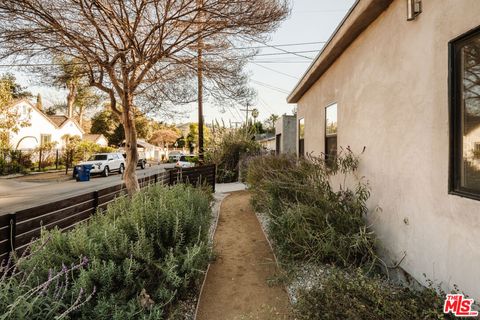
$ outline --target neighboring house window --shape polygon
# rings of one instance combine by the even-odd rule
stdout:
[[[480,75],[480,28],[451,42],[450,47],[451,75],[450,73],[451,96],[451,164],[450,192],[465,196],[480,199]]]
[[[49,134],[41,134],[41,146],[43,146],[51,142],[51,135]]]
[[[305,120],[303,117],[301,120],[300,118],[298,125],[299,143],[299,156],[302,157],[305,155],[304,139],[305,133]]]
[[[337,154],[337,104],[333,104],[325,109],[326,114],[325,121],[325,152],[326,160],[333,159]]]

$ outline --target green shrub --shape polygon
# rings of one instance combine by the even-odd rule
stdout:
[[[358,165],[358,158],[348,149],[339,155],[332,166],[327,166],[322,158],[312,157],[297,160],[294,156],[263,156],[250,160],[247,176],[247,182],[253,194],[252,201],[257,211],[265,212],[270,216],[269,232],[282,259],[288,261],[296,260],[329,263],[344,267],[351,266],[373,265],[375,261],[375,236],[368,230],[365,220],[367,212],[366,202],[370,194],[367,184],[361,180],[356,182],[355,190],[349,189],[344,182],[338,190],[334,189],[330,181],[332,176],[340,174],[346,179],[355,171]]]
[[[28,168],[32,167],[31,154],[17,150],[11,149],[2,149],[0,152],[0,175],[4,175],[16,173],[22,173],[26,172]]]
[[[18,272],[18,265],[11,256],[8,260],[1,263],[0,268],[0,310],[0,319],[30,319],[35,320],[67,318],[68,315],[89,301],[95,295],[95,289],[90,292],[71,290],[73,281],[71,274],[78,270],[83,269],[88,263],[87,259],[83,258],[78,262],[69,267],[64,266],[58,271],[51,270],[47,279],[35,285],[29,281],[35,271],[25,272]]]
[[[301,292],[298,302],[295,306],[297,318],[307,320],[322,319],[353,319],[376,320],[390,319],[394,320],[427,319],[446,319],[454,318],[443,314],[443,305],[446,294],[440,290],[440,294],[432,287],[419,291],[414,290],[401,286],[394,285],[377,276],[371,277],[367,276],[360,270],[350,273],[332,270],[321,285],[317,286],[310,290]]]
[[[152,186],[130,198],[119,198],[109,205],[105,213],[96,215],[88,224],[82,224],[66,234],[56,230],[42,233],[42,240],[48,240],[44,248],[21,264],[22,269],[33,274],[30,281],[37,283],[44,281],[51,269],[58,270],[64,264],[68,266],[82,257],[88,257],[89,263],[85,269],[79,270],[72,291],[77,293],[80,289],[89,292],[96,288],[96,293],[93,299],[72,314],[72,318],[91,319],[165,319],[175,308],[176,302],[187,294],[204,270],[210,258],[210,249],[207,243],[208,232],[211,218],[210,197],[201,190],[181,185],[173,187]]]
[[[260,153],[261,147],[253,138],[252,134],[244,129],[241,130],[227,131],[222,134],[220,139],[211,149],[207,150],[205,157],[207,163],[215,163],[217,167],[216,180],[221,183],[231,182],[235,182],[239,180],[240,161],[242,158],[250,155],[255,155]]]

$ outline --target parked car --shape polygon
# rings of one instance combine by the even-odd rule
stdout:
[[[179,161],[181,156],[185,156],[184,155],[183,153],[170,153],[169,156],[169,162],[171,163],[175,163]]]
[[[140,167],[141,169],[145,169],[147,164],[147,160],[146,157],[145,152],[141,151],[138,151],[138,154],[139,158],[137,163],[137,167]],[[126,162],[126,153],[123,153],[123,156]]]
[[[121,153],[98,153],[91,156],[87,161],[79,163],[78,165],[92,165],[91,174],[96,174],[100,173],[105,177],[109,176],[110,173],[116,171],[120,173],[120,174],[124,172],[125,166],[125,159]],[[74,168],[73,176],[76,177],[77,172]]]
[[[190,168],[195,166],[195,162],[196,156],[194,155],[182,155],[176,163],[175,166],[177,168]]]

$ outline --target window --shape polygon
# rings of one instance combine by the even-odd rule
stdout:
[[[337,153],[337,104],[333,104],[325,109],[326,114],[325,123],[325,154],[326,160],[336,157]]]
[[[41,134],[41,138],[40,140],[41,146],[43,146],[51,142],[51,135],[49,134]]]
[[[299,156],[302,157],[305,155],[304,144],[305,127],[305,123],[304,118],[303,118],[299,120],[298,126],[299,144],[299,148],[298,153],[299,151]]]
[[[473,198],[480,199],[480,28],[450,43],[450,54],[451,72],[450,76],[451,98],[451,163],[450,192]]]

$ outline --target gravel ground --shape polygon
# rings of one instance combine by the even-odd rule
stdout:
[[[324,276],[328,274],[330,267],[325,265],[320,265],[304,263],[289,264],[288,267],[288,282],[286,285],[286,289],[291,303],[294,304],[297,302],[299,291],[304,290],[308,290],[315,286],[319,286]],[[275,252],[275,244],[268,234],[268,228],[270,221],[270,219],[266,213],[256,213],[258,219],[268,239],[272,245]]]

